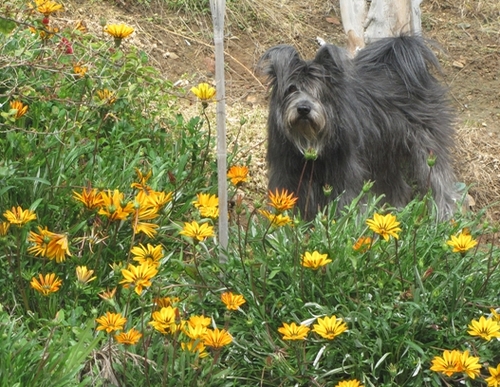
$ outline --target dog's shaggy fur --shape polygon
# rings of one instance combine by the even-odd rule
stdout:
[[[330,200],[340,196],[340,207],[352,201],[361,191],[364,181],[374,180],[373,193],[385,195],[385,201],[398,208],[406,205],[414,195],[425,194],[431,188],[441,218],[450,217],[454,209],[454,177],[450,152],[453,142],[452,114],[447,102],[446,91],[429,71],[430,67],[439,68],[438,60],[420,37],[401,36],[379,40],[360,51],[354,59],[350,59],[344,50],[333,45],[322,45],[312,61],[303,60],[292,46],[280,45],[266,50],[257,67],[270,79],[271,91],[268,124],[268,145],[267,158],[269,173],[269,190],[286,189],[299,197],[298,205],[303,217],[309,219]],[[331,196],[326,196],[323,190],[326,185],[333,189]],[[429,157],[436,157],[435,165],[430,169],[428,162]],[[312,154],[318,156],[314,161],[305,157]]]

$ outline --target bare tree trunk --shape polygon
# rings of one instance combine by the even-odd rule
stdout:
[[[422,0],[340,0],[340,6],[343,25],[348,38],[348,49],[353,55],[366,44],[375,39],[397,35],[402,33],[421,34],[421,21],[420,4]]]

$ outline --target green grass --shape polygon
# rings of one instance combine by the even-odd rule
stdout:
[[[118,48],[112,38],[103,39],[67,26],[47,40],[28,30],[27,25],[43,28],[40,15],[1,5],[2,13],[16,22],[1,21],[0,56],[4,62],[0,76],[0,146],[3,151],[0,168],[0,222],[7,225],[6,211],[18,206],[35,212],[37,218],[21,226],[11,225],[0,239],[0,334],[0,385],[28,386],[107,386],[111,385],[180,386],[335,386],[342,380],[358,379],[364,386],[432,386],[455,385],[483,386],[491,368],[500,363],[500,342],[495,339],[488,341],[468,334],[468,325],[498,307],[500,253],[494,242],[499,229],[482,221],[482,214],[457,214],[452,221],[437,222],[431,198],[415,200],[401,210],[378,205],[379,199],[363,191],[350,207],[335,211],[336,202],[308,224],[288,211],[291,223],[275,228],[260,212],[259,204],[239,202],[233,185],[228,196],[237,202],[230,212],[230,238],[228,250],[221,252],[217,243],[217,219],[204,218],[193,204],[199,193],[217,194],[213,128],[201,106],[199,116],[178,115],[178,91],[149,64],[147,56],[124,40]],[[150,237],[134,230],[135,211],[119,222],[84,207],[74,196],[88,186],[103,192],[118,190],[124,195],[120,207],[132,202],[134,211],[140,210],[137,169],[152,176],[141,184],[144,191],[170,193],[173,198],[145,222],[157,225],[157,233]],[[175,298],[175,324],[182,326],[194,314],[211,318],[210,328],[226,329],[232,337],[232,342],[218,350],[206,348],[207,358],[181,348],[188,339],[183,329],[163,335],[151,326],[156,298]],[[137,245],[161,246],[163,253],[157,273],[139,294],[123,285],[123,270],[136,263],[130,251]],[[483,367],[474,380],[457,371],[451,378],[430,370],[432,358],[452,349],[471,352]],[[285,341],[277,329],[292,322],[313,328],[318,318],[333,315],[344,320],[349,330],[329,341],[310,331],[305,340]],[[122,345],[113,336],[99,330],[95,320],[107,312],[119,313],[127,319],[124,331],[135,328],[143,335],[136,345]],[[34,254],[28,238],[39,232],[39,225],[68,240],[68,254],[64,249],[62,262],[47,258],[51,253]],[[365,222],[376,213],[395,215],[402,229],[386,241],[372,232]],[[61,288],[46,297],[36,291],[29,283],[40,274],[55,273],[62,281]],[[213,226],[215,235],[196,242],[180,233],[186,221]],[[456,254],[446,242],[466,229],[479,244],[466,252]],[[316,250],[333,261],[315,271],[301,265],[302,255]],[[238,310],[228,310],[221,300],[221,293],[229,291],[243,296],[246,301]],[[76,266],[86,266],[97,278],[85,284],[77,281]],[[353,246],[361,236],[374,238],[366,251],[354,251]],[[9,105],[14,100],[29,106],[26,114],[18,118]],[[97,92],[108,88],[117,99],[112,103],[100,99]],[[63,36],[70,42],[74,53],[68,54],[61,43]],[[75,63],[89,68],[83,77],[75,73]],[[117,292],[107,301],[98,295],[115,288]],[[50,16],[50,27],[59,25],[56,17]],[[228,160],[238,159],[237,145]],[[219,263],[222,252],[228,263]]]

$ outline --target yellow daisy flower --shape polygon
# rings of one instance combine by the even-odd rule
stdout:
[[[94,320],[100,325],[95,329],[99,331],[104,330],[108,333],[119,330],[122,330],[127,320],[126,318],[119,313],[106,312],[106,314]]]
[[[21,101],[16,101],[18,100],[14,101],[10,101],[9,104],[11,110],[16,110],[16,112],[14,116],[15,119],[18,119],[25,115],[28,109],[28,105],[24,105]]]
[[[273,227],[281,227],[290,224],[292,224],[292,220],[289,216],[280,214],[273,214],[266,210],[259,210],[260,213],[268,219]]]
[[[248,171],[248,167],[244,166],[232,166],[229,170],[227,174],[227,176],[231,181],[232,184],[236,186],[244,182],[247,182]]]
[[[354,380],[342,381],[338,383],[335,387],[364,387],[361,383],[361,382],[355,379]]]
[[[113,299],[115,295],[117,289],[116,287],[111,290],[108,289],[99,293],[98,296],[104,300],[108,300],[108,301]]]
[[[12,225],[21,226],[27,223],[32,220],[36,220],[37,218],[36,214],[30,210],[23,210],[20,206],[12,207],[12,210],[7,210],[2,214],[8,222]]]
[[[131,35],[134,31],[134,28],[122,23],[118,24],[113,24],[107,25],[104,29],[105,33],[106,32],[115,38],[120,40],[126,38]]]
[[[191,325],[188,323],[186,327],[182,330],[190,339],[194,340],[201,339],[206,333],[208,328],[206,326],[199,324],[201,325]]]
[[[90,270],[85,266],[77,266],[76,268],[76,272],[77,280],[80,284],[84,285],[89,283],[97,278],[96,276],[92,277],[94,270]]]
[[[149,322],[149,325],[153,326],[153,328],[163,334],[173,333],[177,331],[178,327],[177,323],[180,319],[178,308],[170,306],[164,307],[159,310],[152,313],[152,321]]]
[[[153,303],[155,307],[160,309],[164,307],[168,307],[176,304],[181,300],[177,297],[164,297],[160,298],[154,298]]]
[[[219,201],[217,196],[215,195],[206,194],[202,193],[197,193],[197,200],[192,203],[200,212],[200,216],[214,219],[218,218],[219,214]]]
[[[469,351],[467,350],[461,354],[459,365],[459,371],[465,374],[472,379],[475,379],[475,377],[480,375],[480,371],[482,366],[479,362],[479,357],[469,356]]]
[[[226,306],[228,310],[238,310],[240,306],[247,302],[246,301],[242,295],[238,295],[234,294],[231,292],[226,292],[221,294],[221,299],[222,301]]]
[[[372,238],[370,237],[360,237],[352,247],[354,251],[362,253],[366,252],[371,246],[373,242]]]
[[[280,213],[293,208],[295,205],[298,199],[293,193],[289,193],[285,188],[279,192],[277,188],[274,193],[270,191],[268,192],[270,202],[268,204],[275,209]]]
[[[192,223],[185,222],[184,227],[180,234],[191,238],[195,241],[202,241],[209,237],[214,236],[213,227],[208,225],[207,223],[200,224],[195,221],[190,222]]]
[[[489,318],[487,319],[482,315],[479,320],[472,320],[470,325],[467,327],[471,330],[466,331],[472,336],[477,336],[482,338],[487,341],[489,341],[493,338],[500,338],[500,323]]]
[[[294,321],[290,324],[284,323],[282,327],[278,328],[278,332],[280,332],[283,336],[283,340],[304,340],[310,330],[310,328],[304,325],[297,325]]]
[[[445,350],[442,357],[435,356],[432,361],[432,365],[430,368],[431,371],[442,373],[448,376],[448,377],[452,376],[455,372],[460,372],[460,367],[461,355],[460,351],[456,350],[451,351]]]
[[[57,11],[62,9],[63,7],[62,5],[50,0],[45,0],[43,1],[37,1],[37,10],[45,16],[47,17],[51,14]]]
[[[450,240],[447,241],[447,244],[453,247],[453,252],[465,253],[466,252],[477,245],[477,241],[473,239],[471,235],[467,233],[462,232],[457,236],[453,236],[455,235],[450,236]]]
[[[224,329],[219,330],[218,327],[214,329],[208,329],[203,337],[203,343],[207,346],[215,349],[219,349],[231,343],[232,339],[231,335]]]
[[[8,222],[0,222],[0,236],[6,236],[10,227],[10,223]]]
[[[97,95],[99,99],[109,105],[111,105],[116,102],[116,95],[111,91],[105,88],[101,90],[99,90],[97,91]]]
[[[103,202],[101,207],[98,212],[98,214],[106,216],[110,221],[125,220],[130,214],[134,212],[134,205],[131,201],[123,205],[124,198],[124,194],[118,190],[114,190],[112,194],[110,190],[106,192],[102,192],[101,195]]]
[[[30,283],[31,287],[43,295],[46,296],[50,295],[50,294],[58,291],[63,281],[57,277],[55,273],[51,273],[45,275],[39,274],[39,280],[35,277],[32,278]]]
[[[131,249],[131,253],[133,257],[133,260],[137,261],[139,264],[146,263],[151,266],[156,267],[160,266],[160,261],[163,256],[163,250],[161,245],[154,246],[148,243],[146,247],[142,244],[137,245],[139,246],[135,246]]]
[[[202,326],[207,327],[209,326],[211,322],[211,318],[210,317],[206,317],[202,315],[191,315],[188,321],[188,325],[193,326]]]
[[[192,340],[188,342],[181,342],[181,347],[184,351],[188,351],[194,353],[198,353],[199,358],[204,358],[208,356],[209,355],[206,351],[206,346],[201,341],[197,340]]]
[[[315,251],[311,253],[309,252],[304,252],[306,253],[302,256],[302,260],[301,262],[302,266],[316,270],[323,266],[333,261],[329,259],[327,254],[321,254],[317,251]]]
[[[88,70],[88,68],[89,67],[78,64],[74,64],[76,65],[73,65],[73,69],[74,73],[80,77],[80,78],[84,77]]]
[[[212,99],[213,99],[216,93],[216,92],[215,88],[206,83],[200,83],[197,87],[193,87],[189,90],[197,97],[203,102],[207,102]]]
[[[73,190],[73,198],[78,201],[82,202],[87,209],[92,210],[100,207],[104,205],[104,201],[101,193],[95,188],[87,187],[83,189],[81,194]]]
[[[47,227],[43,228],[38,226],[39,233],[38,234],[32,231],[29,232],[28,241],[33,243],[34,245],[28,248],[28,252],[36,256],[45,257],[49,259],[55,259],[57,263],[65,262],[66,256],[71,256],[69,249],[68,239],[66,235],[54,233],[48,230]]]
[[[122,332],[116,335],[115,336],[116,341],[121,344],[130,345],[135,345],[139,340],[142,336],[142,333],[141,333],[137,330],[135,328],[131,328],[128,332]]]
[[[318,318],[317,323],[313,325],[313,331],[325,339],[332,340],[339,335],[344,332],[348,329],[347,325],[340,319],[337,319],[334,315],[330,317]]]
[[[118,283],[124,284],[124,288],[128,288],[131,286],[133,286],[135,292],[140,296],[144,287],[149,287],[152,285],[151,280],[158,272],[158,269],[154,266],[149,265],[146,261],[138,266],[129,265],[127,269],[122,269],[121,271],[124,279]]]
[[[500,387],[500,363],[495,367],[497,368],[489,367],[488,366],[488,370],[490,374],[490,377],[486,378],[485,381],[487,382],[487,386],[490,387]]]
[[[377,213],[375,213],[373,219],[366,220],[366,224],[368,225],[371,230],[378,234],[382,237],[388,242],[390,236],[392,236],[398,240],[398,232],[403,231],[398,227],[400,223],[396,220],[396,216],[389,214],[384,216]]]

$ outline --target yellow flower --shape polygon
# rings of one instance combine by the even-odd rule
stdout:
[[[398,233],[402,229],[398,227],[400,223],[396,220],[396,216],[389,214],[384,216],[377,213],[375,213],[373,219],[366,220],[366,224],[368,225],[370,229],[381,236],[388,242],[390,236],[392,236],[398,240]]]
[[[191,238],[195,241],[202,241],[209,237],[214,236],[213,227],[208,225],[207,223],[200,224],[195,221],[190,222],[192,223],[185,222],[184,227],[180,234]]]
[[[85,22],[86,21],[80,20],[76,22],[75,23],[75,30],[77,30],[81,32],[82,33],[86,33],[88,31],[87,26]]]
[[[279,192],[277,188],[274,193],[269,190],[269,197],[270,201],[268,204],[272,207],[276,209],[280,213],[293,208],[296,203],[298,199],[292,192],[290,195],[286,189],[280,190]]]
[[[135,292],[140,296],[144,287],[149,287],[152,285],[151,280],[158,272],[157,268],[148,264],[146,261],[138,266],[129,265],[127,269],[122,269],[121,271],[124,279],[118,283],[124,284],[124,288],[128,288],[131,286],[133,286]]]
[[[447,242],[447,244],[453,247],[453,252],[465,253],[470,249],[476,246],[478,242],[473,239],[471,235],[463,232],[461,232],[457,237],[453,235],[449,237],[451,238]]]
[[[442,357],[436,356],[433,358],[432,363],[430,370],[437,372],[443,373],[449,377],[455,373],[460,371],[461,354],[459,350],[448,351],[450,350],[445,350]]]
[[[325,339],[332,340],[339,335],[344,332],[348,329],[347,325],[340,319],[337,319],[334,315],[330,317],[318,318],[318,324],[314,324],[312,330],[319,335]]]
[[[0,222],[0,236],[6,236],[10,227],[10,223],[8,222]]]
[[[164,297],[162,298],[154,298],[153,302],[155,307],[158,308],[168,307],[178,303],[179,302],[179,298],[177,297],[172,297],[174,298],[168,297]]]
[[[105,300],[112,300],[114,297],[117,289],[116,287],[111,290],[107,289],[106,291],[103,291],[97,295],[100,295],[98,296]]]
[[[95,329],[99,331],[104,329],[108,333],[119,330],[122,330],[127,320],[127,319],[120,314],[121,313],[116,313],[106,312],[106,314],[94,320],[100,325]]]
[[[500,314],[496,311],[498,310],[493,309],[490,309],[491,314],[491,318],[495,321],[496,321],[500,323]]]
[[[78,201],[82,202],[87,209],[92,210],[100,207],[104,205],[104,201],[101,193],[95,188],[93,189],[89,187],[83,189],[81,194],[73,190],[73,198]]]
[[[469,356],[469,350],[465,350],[461,355],[458,368],[460,372],[467,374],[471,379],[475,379],[475,377],[480,375],[480,371],[482,366],[479,362],[479,357]]]
[[[236,295],[231,292],[224,292],[226,293],[222,293],[221,298],[222,301],[226,306],[228,310],[238,310],[239,306],[243,305],[246,301],[242,295]]]
[[[167,306],[169,307],[164,307],[159,310],[152,313],[152,321],[148,323],[155,329],[161,333],[164,334],[172,333],[176,332],[178,328],[177,323],[180,318],[178,309],[171,306]]]
[[[71,256],[69,249],[67,236],[62,234],[57,234],[48,230],[47,227],[43,228],[38,226],[39,233],[38,234],[32,231],[29,232],[28,241],[35,244],[28,249],[28,252],[37,256],[45,257],[51,260],[55,258],[57,263],[65,262],[66,255]]]
[[[209,326],[211,322],[211,318],[210,317],[206,317],[202,315],[191,315],[188,321],[188,325],[193,326],[200,326],[207,327]]]
[[[199,193],[197,196],[197,200],[193,202],[194,206],[200,211],[200,216],[216,219],[219,215],[219,201],[217,196],[203,193]]]
[[[76,274],[78,282],[82,284],[87,284],[97,278],[96,276],[92,277],[94,270],[88,270],[86,266],[77,266],[76,269]]]
[[[69,250],[69,245],[67,235],[61,234],[56,234],[54,233],[49,243],[48,242],[46,257],[50,259],[55,259],[57,263],[65,262],[66,256],[72,256]]]
[[[98,212],[98,214],[103,215],[107,217],[112,221],[121,220],[125,220],[134,210],[134,205],[131,201],[123,205],[124,194],[115,189],[112,194],[110,190],[107,192],[101,192],[103,203],[101,207]]]
[[[33,277],[30,283],[31,287],[40,293],[45,296],[58,291],[63,281],[57,278],[55,273],[51,273],[45,275],[39,274],[39,281],[37,278]]]
[[[126,38],[131,35],[134,31],[134,28],[122,23],[118,24],[113,24],[107,25],[103,30],[112,36],[116,39],[121,39],[119,40]]]
[[[275,227],[281,227],[292,223],[292,221],[290,217],[286,215],[278,214],[273,214],[266,210],[259,210],[259,212],[263,215],[270,221],[272,226]]]
[[[47,17],[51,14],[57,11],[62,9],[63,7],[62,5],[50,0],[45,0],[43,1],[37,1],[37,10],[45,16]]]
[[[194,353],[198,353],[199,358],[203,358],[208,356],[205,345],[201,341],[197,340],[192,340],[188,342],[181,342],[181,348],[186,351],[188,351]]]
[[[12,210],[7,210],[2,214],[11,225],[21,226],[29,222],[29,221],[37,219],[36,215],[33,211],[29,210],[23,210],[20,206],[12,207]]]
[[[184,329],[183,331],[190,339],[195,340],[202,338],[206,333],[208,328],[206,326],[199,324],[201,325],[192,325],[188,323],[188,324]]]
[[[499,387],[500,385],[500,363],[499,363],[496,368],[490,367],[488,367],[489,372],[491,376],[485,379],[485,380],[488,384],[486,385],[489,387]]]
[[[283,336],[283,340],[304,340],[310,330],[310,328],[306,326],[302,325],[296,325],[294,321],[290,324],[284,323],[282,327],[278,328],[278,332],[280,332]]]
[[[203,102],[206,102],[210,100],[215,96],[216,92],[215,88],[211,87],[209,84],[205,83],[201,83],[196,87],[192,87],[190,91]]]
[[[206,346],[211,347],[215,349],[219,349],[231,343],[232,339],[231,335],[224,329],[219,330],[218,327],[214,329],[208,329],[203,337],[203,342]]]
[[[131,249],[131,253],[133,257],[133,259],[141,264],[146,263],[151,266],[156,267],[160,266],[160,261],[163,256],[163,251],[161,245],[152,246],[154,245],[148,244],[145,246],[139,243],[139,246],[135,246]]]
[[[247,182],[248,171],[248,167],[244,166],[232,166],[229,170],[227,174],[227,176],[231,181],[232,184],[236,186],[244,182]]]
[[[88,69],[88,67],[80,65],[81,64],[75,64],[73,67],[73,69],[74,73],[80,77],[84,77]]]
[[[339,382],[335,387],[364,387],[358,380],[354,379],[355,380],[343,381]]]
[[[479,320],[472,320],[470,325],[467,327],[471,330],[466,331],[472,336],[478,336],[482,338],[487,341],[489,341],[493,338],[500,338],[500,323],[489,318],[487,319],[482,315]]]
[[[352,247],[354,251],[364,253],[362,252],[366,252],[371,246],[373,241],[371,237],[360,237]]]
[[[142,333],[141,333],[137,330],[135,328],[131,328],[128,332],[122,332],[116,335],[115,336],[116,341],[121,344],[130,345],[135,345],[139,340],[142,336]]]
[[[97,95],[100,100],[110,105],[116,102],[116,98],[115,94],[111,91],[105,88],[106,89],[99,90],[97,91]]]
[[[28,105],[24,105],[21,101],[16,101],[18,100],[14,101],[10,101],[9,105],[11,110],[16,110],[16,112],[14,116],[15,119],[18,119],[25,115],[28,109]]]
[[[314,253],[307,252],[302,256],[302,260],[301,262],[302,266],[316,270],[323,266],[333,261],[329,259],[327,254],[321,254],[317,251],[312,252]]]
[[[151,189],[152,188],[147,185],[147,181],[151,178],[152,174],[152,170],[148,171],[145,175],[137,168],[135,168],[136,173],[138,177],[139,182],[134,182],[131,184],[131,188],[135,188],[139,190],[143,190],[147,191]]]

